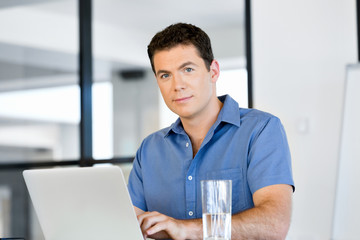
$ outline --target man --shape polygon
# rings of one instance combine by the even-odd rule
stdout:
[[[202,217],[200,181],[206,179],[232,179],[232,239],[285,239],[289,227],[293,186],[290,155],[284,130],[278,118],[266,113],[251,109],[239,109],[238,104],[229,96],[216,97],[216,83],[220,72],[218,62],[214,59],[209,38],[200,28],[189,24],[178,23],[170,26],[155,35],[147,48],[152,68],[165,103],[179,118],[173,125],[150,135],[143,141],[137,153],[129,179],[129,190],[140,225],[144,236],[159,239],[202,239]]]

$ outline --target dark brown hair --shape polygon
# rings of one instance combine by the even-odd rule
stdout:
[[[208,70],[210,70],[210,66],[214,58],[211,46],[210,38],[208,36],[203,30],[196,26],[191,24],[181,23],[178,23],[171,25],[156,34],[152,39],[149,45],[147,50],[153,72],[155,73],[153,58],[156,51],[159,51],[172,48],[178,45],[194,45],[198,52],[200,57],[203,59]]]

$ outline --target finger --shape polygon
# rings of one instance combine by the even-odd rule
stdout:
[[[144,220],[145,219],[152,216],[159,214],[158,212],[146,212],[137,216],[139,224],[142,225],[142,224]]]
[[[140,227],[145,231],[152,226],[160,222],[165,221],[168,217],[162,214],[156,213],[152,214],[149,214],[143,218],[142,223]]]
[[[146,235],[150,236],[162,231],[168,232],[167,231],[168,225],[167,221],[163,222],[159,222],[154,225],[148,229],[146,231]]]
[[[155,224],[146,231],[146,233],[149,237],[156,236],[155,238],[158,239],[168,238],[175,239],[185,239],[186,235],[185,235],[183,226],[180,221],[170,217],[167,217],[166,220],[159,222]]]

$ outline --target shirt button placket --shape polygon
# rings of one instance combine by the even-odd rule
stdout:
[[[195,175],[194,169],[193,169],[187,172],[186,181],[186,213],[185,213],[188,217],[189,218],[194,218],[195,214],[195,187],[195,178],[194,173]],[[188,153],[191,160],[193,159],[191,145],[190,139],[188,138],[187,138],[184,145],[185,145],[186,151]],[[187,166],[191,169],[191,162],[192,161],[188,162],[189,166]]]
[[[193,175],[193,173],[189,173],[189,174],[187,177],[187,184],[186,182],[187,188],[187,196],[190,198],[187,198],[187,215],[191,218],[195,217],[194,216],[195,204],[194,188],[195,190],[195,183]]]

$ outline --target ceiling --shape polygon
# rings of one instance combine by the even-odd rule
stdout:
[[[180,1],[160,0],[92,0],[94,20],[104,23],[116,26],[121,26],[153,34],[170,24],[177,22],[189,22],[207,29],[212,29],[234,27],[242,27],[244,16],[244,0],[227,0],[221,2],[217,0],[184,0]],[[41,4],[37,4],[37,8],[47,11],[52,11],[57,13],[75,15],[77,15],[76,0],[51,0],[45,1]]]

